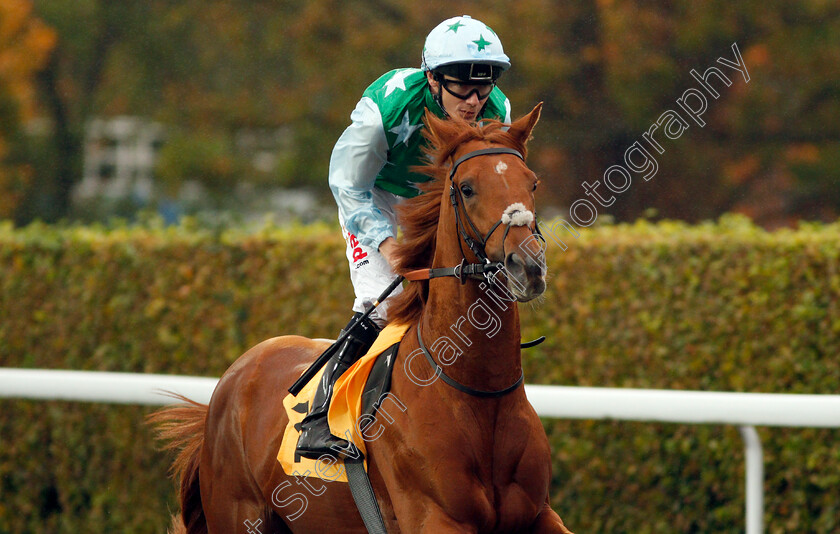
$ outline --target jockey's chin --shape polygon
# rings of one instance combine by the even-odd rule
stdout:
[[[474,108],[464,109],[459,107],[457,110],[457,115],[461,118],[467,121],[472,123],[476,121],[478,110]]]

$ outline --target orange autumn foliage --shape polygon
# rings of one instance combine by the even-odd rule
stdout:
[[[23,121],[33,118],[35,111],[35,77],[47,60],[56,42],[56,33],[32,14],[32,3],[28,0],[4,0],[0,5],[0,102],[2,106],[0,126],[0,218],[11,217],[22,197],[26,184],[31,180],[31,166],[7,161],[12,150],[10,138],[16,134]]]
[[[27,0],[5,0],[0,5],[0,82],[3,91],[7,91],[20,104],[21,119],[31,118],[34,111],[34,77],[46,61],[56,42],[56,33],[33,15],[31,2]]]

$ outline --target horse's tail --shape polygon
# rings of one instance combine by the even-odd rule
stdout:
[[[178,454],[170,469],[171,476],[179,481],[180,488],[179,497],[181,509],[181,516],[174,516],[169,534],[207,534],[208,530],[200,496],[199,467],[204,438],[205,422],[208,406],[191,400],[181,395],[171,395],[185,403],[162,409],[148,416],[147,421],[157,427],[158,438],[167,441],[163,448],[167,450],[179,450]]]

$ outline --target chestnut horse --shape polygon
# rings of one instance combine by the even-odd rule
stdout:
[[[544,293],[545,268],[533,213],[538,179],[524,164],[525,146],[540,115],[541,104],[507,128],[495,121],[474,125],[458,120],[439,120],[427,112],[425,133],[432,163],[424,170],[434,178],[422,186],[426,194],[404,201],[398,210],[403,233],[398,250],[397,272],[415,280],[420,268],[427,273],[388,303],[391,322],[410,325],[398,350],[390,392],[403,406],[391,410],[376,439],[366,443],[369,475],[388,533],[490,533],[503,532],[570,533],[549,504],[550,452],[543,426],[526,397],[522,381],[519,314],[514,300],[526,302]],[[276,457],[287,421],[281,402],[288,388],[329,344],[294,335],[265,340],[241,356],[222,376],[208,406],[192,403],[169,408],[151,416],[172,448],[182,448],[172,468],[179,477],[182,515],[173,518],[173,531],[194,534],[272,533],[366,533],[347,483],[286,476]],[[471,265],[456,276],[428,277],[429,269]],[[421,342],[437,355],[422,357]]]

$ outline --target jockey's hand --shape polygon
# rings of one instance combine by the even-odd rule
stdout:
[[[395,252],[397,244],[396,240],[392,237],[387,237],[379,246],[379,251],[385,258],[388,262],[392,269],[395,269]]]

